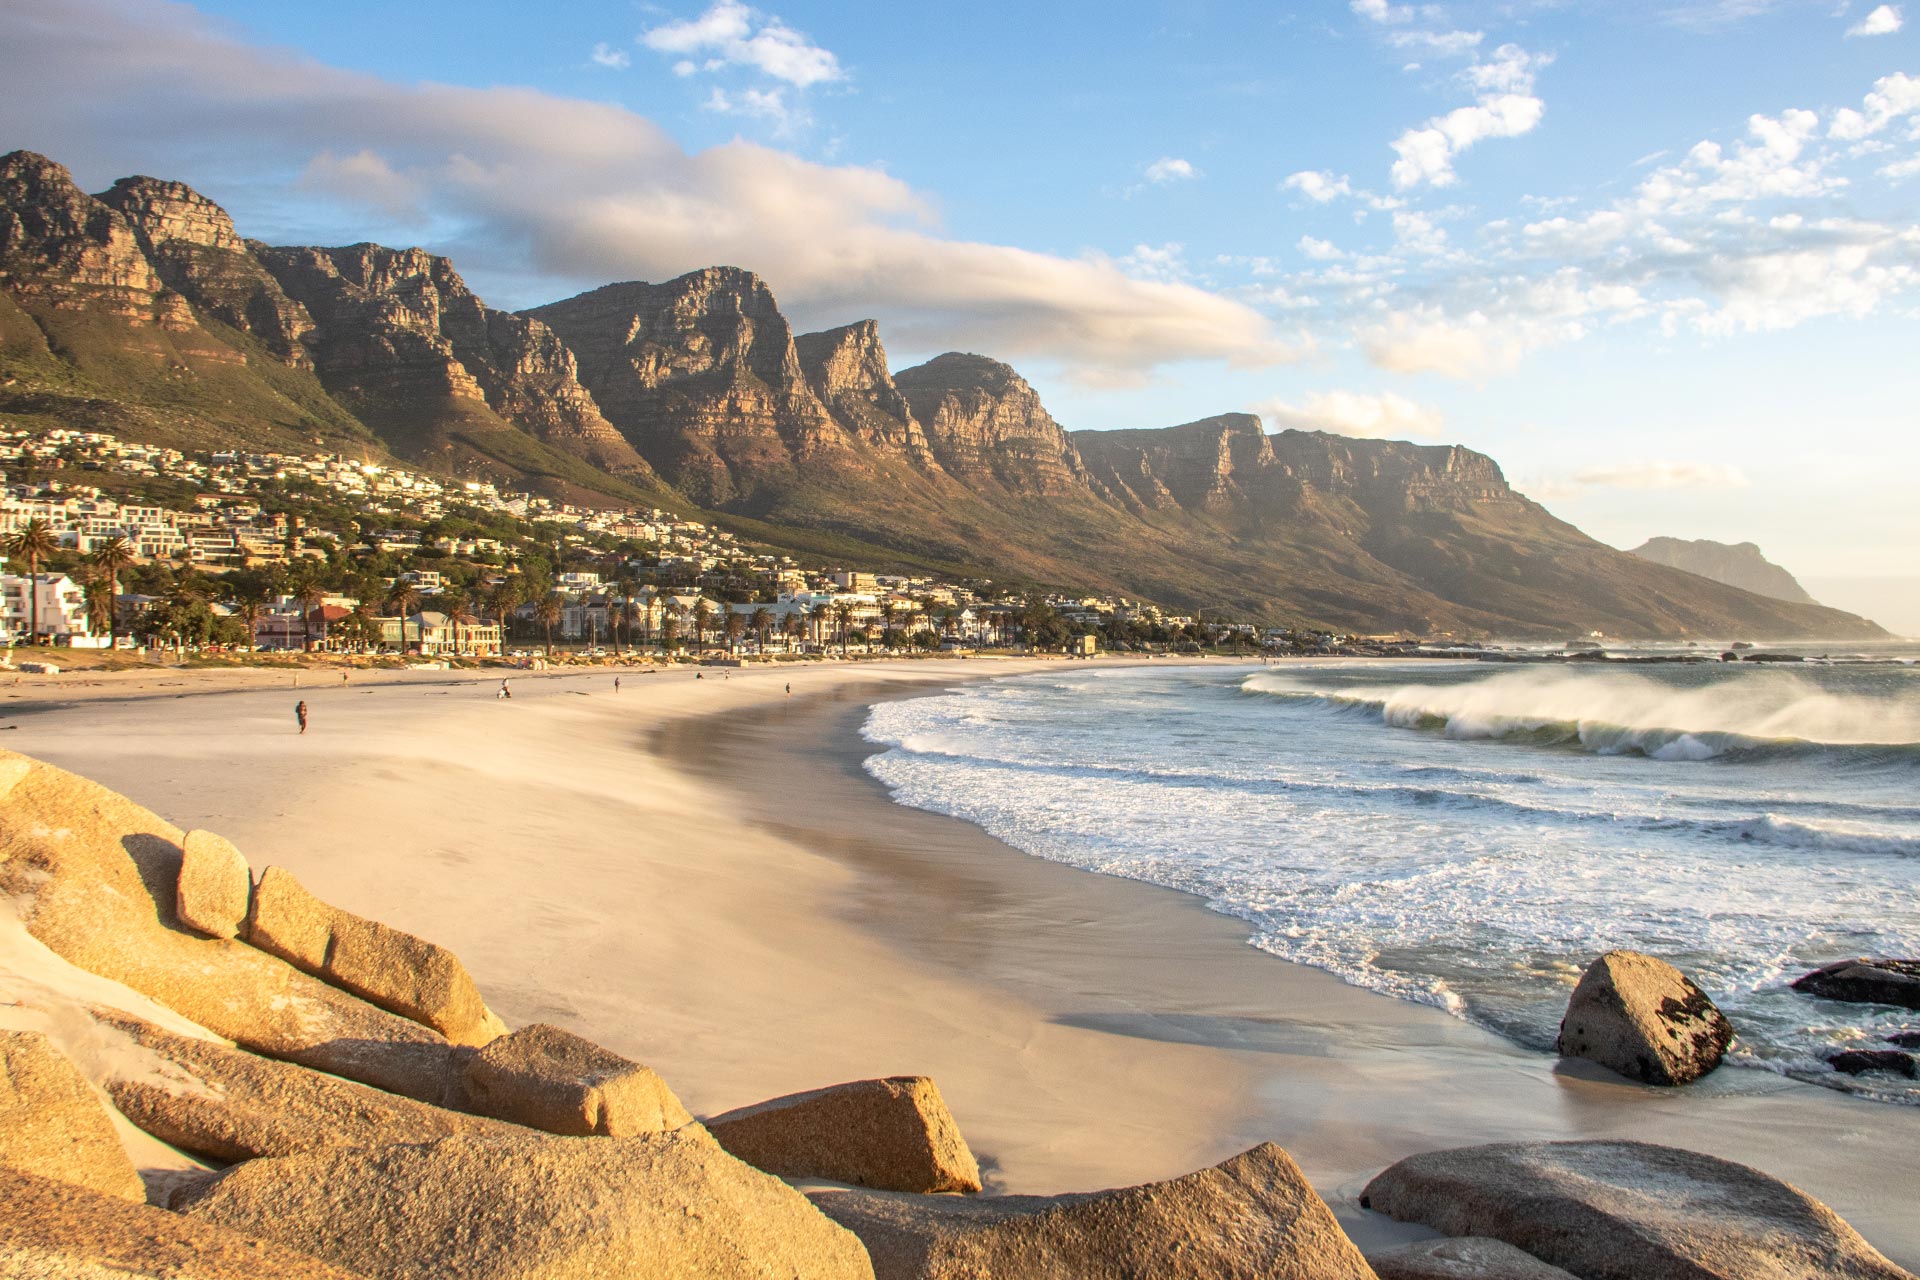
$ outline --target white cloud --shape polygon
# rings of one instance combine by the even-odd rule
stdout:
[[[1119,265],[1130,277],[1165,282],[1178,282],[1188,278],[1189,272],[1184,257],[1184,246],[1176,242],[1169,242],[1158,246],[1137,245],[1131,252],[1119,259]]]
[[[797,88],[840,80],[844,74],[835,55],[786,25],[778,17],[765,17],[737,0],[718,0],[696,18],[672,22],[646,30],[640,37],[641,44],[660,53],[684,55],[674,70],[693,65],[686,56],[705,55],[704,68],[711,71],[731,67],[751,68]]]
[[[1490,58],[1466,70],[1464,78],[1478,93],[1478,101],[1427,121],[1424,126],[1406,131],[1390,145],[1398,157],[1390,171],[1395,188],[1404,191],[1424,183],[1443,187],[1457,181],[1452,164],[1456,156],[1484,139],[1517,137],[1533,130],[1544,116],[1545,103],[1533,93],[1537,71],[1551,60],[1549,56],[1532,54],[1510,43],[1499,47]]]
[[[1576,486],[1652,490],[1745,488],[1751,483],[1740,467],[1728,464],[1653,460],[1586,469],[1571,476],[1570,483]]]
[[[1875,8],[1858,23],[1848,29],[1846,33],[1848,37],[1868,37],[1897,33],[1903,27],[1903,18],[1900,5],[1882,4]]]
[[[1144,174],[1148,181],[1157,184],[1163,184],[1194,179],[1199,176],[1199,171],[1188,161],[1182,158],[1164,157],[1145,167]]]
[[[1299,405],[1275,397],[1254,407],[1263,419],[1278,427],[1310,431],[1321,431],[1353,437],[1399,439],[1440,439],[1446,422],[1443,413],[1393,392],[1370,393],[1334,390],[1308,394]]]
[[[1396,24],[1408,22],[1415,16],[1412,7],[1391,4],[1386,0],[1351,0],[1350,8],[1357,15],[1377,23],[1388,24]]]
[[[1452,30],[1433,31],[1427,30],[1403,30],[1392,32],[1387,40],[1394,48],[1418,50],[1441,57],[1465,56],[1481,44],[1484,38],[1483,33],[1478,31]],[[1417,63],[1408,70],[1418,69]]]
[[[1835,113],[1828,130],[1830,137],[1852,141],[1872,137],[1900,119],[1920,114],[1920,77],[1895,72],[1876,81],[1871,91],[1864,97],[1861,110],[1841,109]]]
[[[1346,175],[1335,175],[1327,171],[1301,171],[1289,175],[1281,184],[1283,189],[1296,191],[1315,203],[1328,203],[1337,198],[1354,194],[1349,179]]]
[[[100,185],[125,172],[190,175],[214,200],[230,199],[243,228],[293,242],[345,225],[368,230],[369,211],[411,194],[420,204],[421,224],[397,233],[450,252],[496,305],[528,305],[611,280],[661,279],[720,262],[760,272],[799,325],[823,325],[874,316],[897,349],[981,349],[1008,359],[1045,359],[1084,375],[1146,372],[1163,363],[1207,358],[1260,367],[1299,354],[1253,306],[1189,284],[1131,278],[1116,262],[954,239],[940,233],[931,200],[905,182],[871,167],[814,164],[776,149],[740,141],[688,153],[652,121],[612,104],[562,98],[523,88],[401,84],[243,42],[186,6],[156,0],[67,0],[57,7],[0,5],[0,65],[10,89],[0,101],[0,135],[31,141]],[[285,196],[321,155],[350,157],[314,171],[351,209],[331,212]],[[511,297],[488,282],[510,282]]]
[[[1331,242],[1308,235],[1303,235],[1298,242],[1298,248],[1304,256],[1317,261],[1334,261],[1346,256],[1342,250]]]
[[[631,64],[630,55],[623,50],[617,49],[604,42],[598,42],[589,54],[591,62],[612,69],[627,69]]]

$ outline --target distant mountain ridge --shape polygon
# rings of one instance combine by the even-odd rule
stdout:
[[[955,352],[894,372],[871,320],[796,336],[764,281],[743,269],[715,265],[660,283],[620,282],[515,314],[486,306],[445,258],[411,248],[270,246],[242,239],[221,207],[179,183],[131,177],[94,198],[50,159],[20,151],[0,158],[0,414],[12,423],[87,426],[183,447],[269,447],[395,456],[446,474],[526,485],[579,499],[696,509],[770,545],[875,567],[923,568],[1152,599],[1175,607],[1361,631],[1516,635],[1868,637],[1879,629],[1842,612],[1765,598],[1609,549],[1512,490],[1494,460],[1467,449],[1289,431],[1268,436],[1255,416],[1228,413],[1161,430],[1066,431],[1015,369],[982,355]]]
[[[1685,540],[1668,537],[1653,537],[1629,553],[1643,559],[1682,570],[1773,599],[1802,604],[1818,604],[1790,572],[1766,559],[1758,546],[1751,542],[1729,544],[1705,539]]]

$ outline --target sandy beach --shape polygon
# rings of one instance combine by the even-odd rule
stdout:
[[[0,744],[97,779],[182,825],[225,833],[260,867],[285,865],[322,898],[452,946],[507,1022],[554,1021],[656,1067],[698,1115],[837,1080],[917,1071],[937,1078],[996,1191],[1043,1192],[1125,1184],[1184,1172],[1270,1138],[1290,1150],[1362,1245],[1425,1234],[1360,1211],[1358,1188],[1393,1160],[1419,1150],[1512,1138],[1631,1137],[1698,1149],[1754,1165],[1826,1201],[1898,1263],[1920,1265],[1912,1192],[1920,1109],[1869,1103],[1757,1071],[1727,1068],[1688,1090],[1658,1092],[1521,1049],[1436,1010],[1387,999],[1252,950],[1244,927],[1182,894],[1031,859],[964,823],[895,806],[863,771],[858,726],[872,701],[1030,669],[1026,661],[939,661],[651,674],[607,671],[514,676],[512,701],[497,700],[498,677],[439,672],[292,680],[286,673],[145,673],[0,685]],[[306,699],[313,729],[295,733],[293,703]]]

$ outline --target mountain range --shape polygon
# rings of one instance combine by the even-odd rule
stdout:
[[[699,514],[776,548],[882,568],[921,569],[1145,598],[1178,608],[1368,632],[1480,635],[1871,637],[1879,628],[1851,614],[1757,594],[1605,547],[1511,488],[1493,459],[1459,446],[1427,446],[1290,430],[1269,435],[1256,416],[1231,412],[1157,430],[1064,430],[1017,371],[986,356],[953,352],[896,372],[871,320],[795,336],[765,282],[747,270],[716,265],[661,283],[621,282],[518,313],[487,307],[446,259],[415,248],[271,246],[241,238],[224,209],[180,183],[135,176],[89,196],[59,164],[27,151],[0,156],[0,415],[14,425],[72,425],[185,448],[245,447],[366,454],[592,503],[649,504]]]
[[[1687,540],[1661,536],[1652,538],[1630,552],[1635,556],[1692,573],[1757,594],[1784,601],[1807,604],[1817,603],[1788,570],[1768,560],[1756,544],[1749,542],[1730,544],[1705,539]]]

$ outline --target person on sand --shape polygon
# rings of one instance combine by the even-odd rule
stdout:
[[[344,688],[349,684],[349,673],[344,670],[341,673],[341,683]]]
[[[616,674],[613,683],[614,692],[619,693],[621,686],[621,677]]]
[[[296,704],[295,712],[299,734],[304,735],[308,727],[308,710],[306,702],[302,700]]]
[[[504,677],[500,684],[499,690],[497,694],[497,700],[502,699],[511,700],[512,696],[508,680]]]
[[[696,680],[700,680],[704,679],[704,672],[696,672],[695,676]]]

